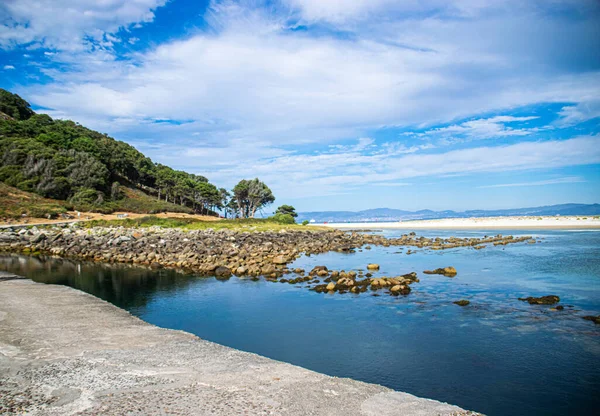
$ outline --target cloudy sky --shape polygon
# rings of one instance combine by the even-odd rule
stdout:
[[[1,0],[0,5],[0,86],[22,95],[39,111],[57,118],[69,118],[131,144],[156,161],[206,177],[219,186],[230,187],[243,178],[261,177],[273,190],[279,203],[291,203],[301,210],[356,210],[369,208],[434,209],[508,208],[569,202],[600,203],[600,3],[596,0],[269,0],[211,1],[189,0]]]

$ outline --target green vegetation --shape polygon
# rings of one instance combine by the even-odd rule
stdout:
[[[31,108],[29,103],[17,95],[0,88],[0,181],[19,190],[37,194],[44,198],[62,201],[78,210],[108,213],[118,210],[145,213],[151,213],[168,211],[216,215],[216,210],[223,210],[226,217],[243,218],[253,218],[257,211],[274,202],[275,198],[269,187],[258,179],[242,180],[233,188],[233,194],[210,183],[204,176],[186,173],[154,162],[131,146],[69,120],[54,120],[46,114],[36,114]],[[287,217],[278,220],[288,221]]]
[[[205,177],[174,170],[166,166],[154,163],[130,145],[89,129],[69,120],[54,120],[47,115],[34,113],[27,102],[20,97],[0,89],[0,181],[24,191],[36,193],[46,198],[69,201],[75,206],[89,210],[110,211],[123,206],[131,208],[132,204],[121,201],[128,196],[121,190],[121,186],[142,190],[147,194],[154,196],[157,201],[164,200],[170,209],[175,204],[186,208],[181,211],[210,214],[222,204],[221,193]],[[162,211],[167,205],[155,204],[151,211]]]
[[[254,218],[256,211],[270,204],[275,201],[275,198],[268,186],[257,178],[250,180],[241,180],[233,189],[233,198],[237,204],[237,212],[240,218]]]
[[[308,225],[309,223],[309,221],[307,220],[303,220],[301,224],[304,226]]]
[[[295,218],[299,215],[296,212],[294,207],[290,205],[282,205],[275,210],[275,214],[280,214],[289,215],[293,217],[294,218]]]
[[[98,220],[81,223],[82,226],[90,228],[98,226],[107,227],[119,227],[132,228],[157,226],[165,228],[181,228],[189,230],[199,230],[212,229],[216,230],[225,229],[241,231],[277,231],[283,229],[290,229],[307,230],[303,226],[295,224],[283,224],[270,218],[264,219],[238,219],[211,221],[203,221],[190,218],[161,218],[153,216],[149,216],[135,219],[111,220]],[[315,230],[320,228],[314,227]]]

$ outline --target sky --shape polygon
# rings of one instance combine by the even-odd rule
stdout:
[[[75,121],[131,144],[158,163],[205,176],[219,187],[231,188],[241,179],[261,178],[273,191],[279,204],[293,204],[299,211],[354,210],[382,207],[405,209],[494,209],[536,206],[571,202],[600,203],[600,2],[596,0],[266,0],[1,0],[0,5],[0,86],[24,97],[36,111]]]

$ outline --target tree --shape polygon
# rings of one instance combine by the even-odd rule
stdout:
[[[242,180],[233,188],[233,193],[238,205],[240,216],[242,218],[254,218],[256,211],[275,201],[275,198],[268,186],[257,178],[250,180]]]
[[[295,218],[299,215],[296,212],[294,207],[290,205],[283,205],[279,207],[278,207],[274,214],[277,214],[290,215],[294,218]]]
[[[13,94],[3,89],[0,89],[0,111],[17,120],[25,120],[31,117],[35,113],[31,109],[29,103],[16,94]]]

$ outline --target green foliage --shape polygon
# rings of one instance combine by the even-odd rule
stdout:
[[[13,118],[17,120],[25,120],[31,117],[34,113],[31,109],[29,103],[24,100],[19,96],[2,89],[0,89],[0,111]]]
[[[34,113],[27,102],[5,90],[0,89],[0,110],[13,118],[0,117],[0,180],[10,185],[48,197],[64,200],[71,200],[86,207],[92,203],[96,211],[102,203],[104,211],[123,207],[121,189],[112,185],[117,182],[155,196],[157,201],[152,210],[161,211],[174,208],[175,204],[182,207],[179,211],[209,214],[225,205],[223,193],[203,176],[177,171],[160,164],[156,165],[148,158],[131,146],[127,144],[68,120],[54,120],[47,115]],[[91,202],[91,190],[95,190],[97,197]]]
[[[256,211],[275,201],[275,198],[268,186],[257,178],[250,180],[242,180],[234,187],[233,192],[241,218],[254,218]]]
[[[295,218],[299,215],[296,212],[294,207],[290,205],[283,205],[279,207],[278,207],[275,213],[278,214],[278,213],[282,214],[286,214],[290,215],[294,218]]]
[[[295,220],[293,216],[289,214],[277,213],[275,213],[270,219],[278,223],[283,224],[295,224]]]
[[[70,200],[73,204],[78,205],[91,205],[98,204],[99,197],[98,192],[94,189],[87,188],[83,188],[74,195]]]
[[[312,227],[308,231],[303,227],[294,223],[288,224],[284,224],[276,221],[272,218],[262,219],[236,219],[226,220],[204,221],[195,219],[181,218],[160,218],[151,216],[135,219],[111,220],[99,220],[86,222],[81,224],[84,227],[104,226],[105,227],[125,227],[129,228],[158,226],[166,228],[182,228],[188,230],[196,230],[215,229],[213,230],[225,229],[237,231],[249,231],[253,232],[268,231],[275,231],[283,229],[289,229],[300,230],[308,232],[313,231]],[[331,229],[314,227],[317,231],[331,231]]]
[[[304,226],[308,225],[309,223],[309,221],[307,220],[303,220],[301,224]]]

